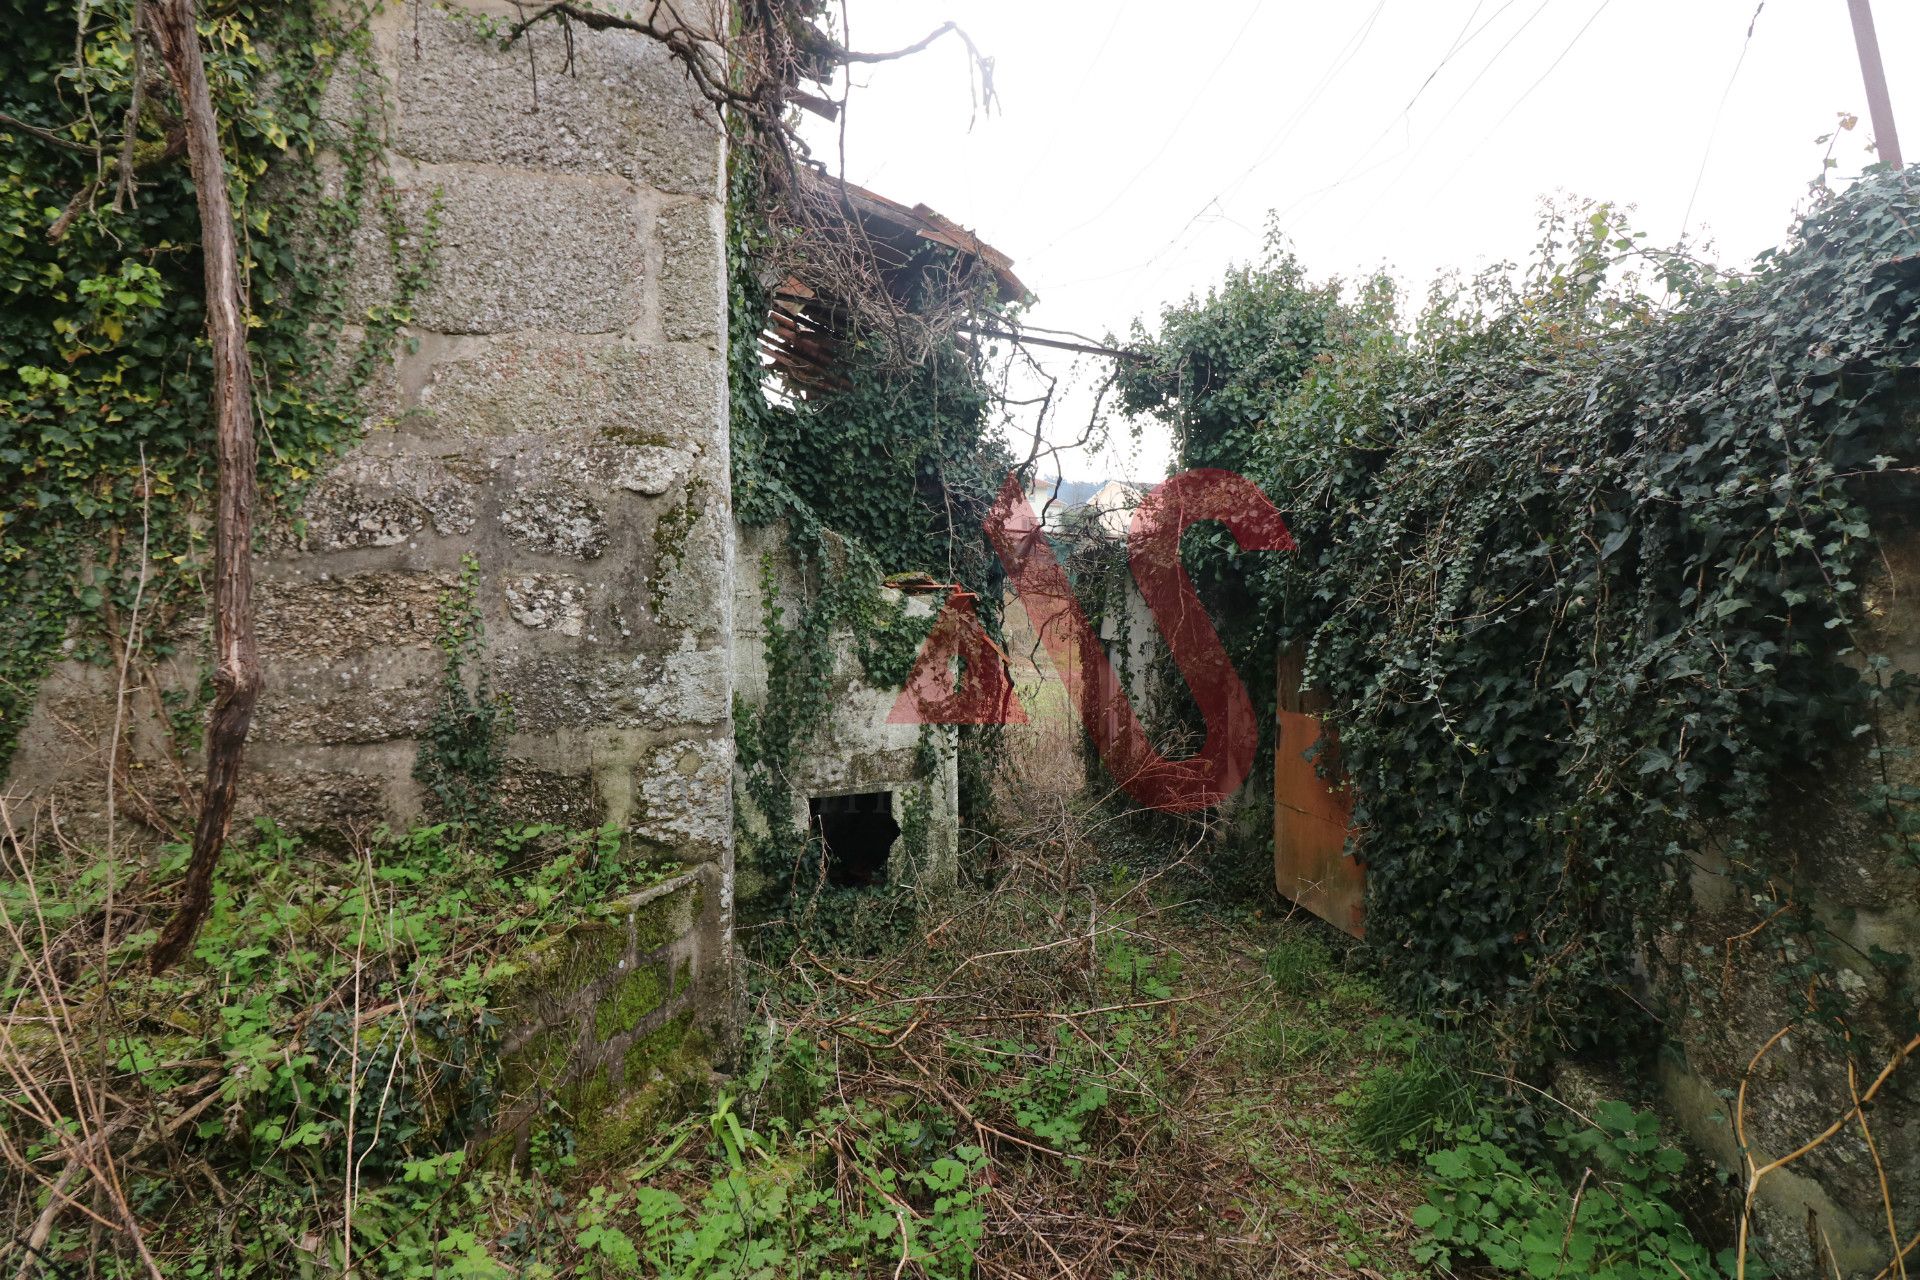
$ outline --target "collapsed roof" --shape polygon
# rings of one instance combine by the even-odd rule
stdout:
[[[857,246],[893,302],[907,312],[923,309],[927,270],[940,263],[949,282],[970,293],[990,284],[993,296],[1003,304],[1026,301],[1029,293],[1012,270],[1011,258],[924,204],[908,206],[857,185],[814,173],[805,180],[815,207],[840,220],[851,243]],[[795,394],[846,388],[836,344],[846,331],[846,309],[818,279],[811,282],[794,273],[775,287],[760,345],[774,367]]]

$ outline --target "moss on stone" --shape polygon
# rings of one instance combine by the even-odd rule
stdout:
[[[601,1043],[638,1025],[644,1017],[658,1007],[666,997],[667,973],[663,965],[648,963],[640,965],[618,981],[598,1003],[594,1014],[594,1032],[596,1041]]]
[[[500,1091],[507,1099],[518,1099],[531,1094],[535,1089],[549,1085],[562,1075],[577,1042],[577,1035],[572,1026],[551,1028],[536,1035],[517,1050],[503,1058],[500,1073]]]
[[[557,1092],[557,1096],[577,1127],[591,1123],[606,1109],[614,1095],[608,1066],[602,1065],[580,1075]]]
[[[606,972],[615,967],[626,953],[626,931],[613,921],[577,926],[567,936],[571,944],[566,960],[554,972],[546,994],[559,1001],[568,1001],[589,987]]]
[[[635,911],[635,935],[637,952],[644,955],[684,935],[697,917],[697,885],[690,884],[638,907]]]
[[[608,1160],[648,1141],[662,1124],[678,1118],[704,1095],[712,1052],[705,1035],[695,1027],[690,1009],[635,1042],[623,1059],[623,1099],[587,1121],[576,1120],[577,1152],[584,1161]]]
[[[521,970],[495,985],[488,1001],[511,1028],[538,1032],[502,1064],[502,1091],[509,1097],[521,1095],[531,1086],[552,1087],[579,1048],[580,1016],[597,986],[629,956],[627,927],[623,918],[584,921],[524,949],[513,958]]]
[[[681,503],[663,512],[656,522],[653,537],[653,562],[647,585],[649,604],[656,616],[660,613],[665,600],[670,570],[679,565],[686,540],[705,509],[703,501],[706,485],[704,478],[696,476],[686,484]]]
[[[687,1040],[693,1015],[690,1009],[678,1015],[650,1033],[635,1040],[623,1058],[624,1081],[629,1089],[638,1088],[646,1083],[648,1075]]]

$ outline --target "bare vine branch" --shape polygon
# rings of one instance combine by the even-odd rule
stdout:
[[[49,130],[33,125],[0,111],[0,127],[20,132],[53,146],[73,152],[90,155],[94,154],[95,149],[89,145],[73,141]]]
[[[193,941],[210,905],[213,873],[231,823],[243,750],[261,680],[252,626],[251,551],[257,448],[253,428],[245,302],[219,132],[198,37],[194,0],[157,0],[146,9],[154,38],[181,101],[200,220],[208,327],[213,357],[217,487],[213,597],[216,695],[207,733],[207,772],[181,902],[148,956],[155,973],[179,960]]]

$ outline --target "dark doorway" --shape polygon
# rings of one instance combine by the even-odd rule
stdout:
[[[892,813],[892,792],[864,793],[810,798],[809,805],[811,824],[825,847],[828,882],[835,887],[870,888],[886,885],[890,851],[901,830]]]

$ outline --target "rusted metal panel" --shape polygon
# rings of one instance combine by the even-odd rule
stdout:
[[[1299,691],[1301,665],[1298,653],[1282,654],[1278,667],[1279,710],[1276,728],[1274,832],[1275,875],[1277,892],[1355,937],[1364,937],[1365,868],[1345,851],[1353,807],[1352,791],[1338,767],[1337,742],[1333,739],[1311,760],[1307,754],[1331,732],[1311,710],[1320,710],[1323,700]],[[1327,763],[1339,782],[1331,786],[1316,767],[1329,752],[1335,753]]]

